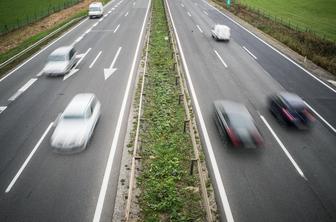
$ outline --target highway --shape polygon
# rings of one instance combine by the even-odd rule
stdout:
[[[172,20],[192,100],[211,177],[215,188],[221,221],[237,221],[241,222],[254,221],[336,221],[336,129],[336,90],[310,73],[226,15],[217,10],[204,0],[165,0],[169,10],[169,15]],[[265,144],[259,149],[235,149],[220,138],[213,119],[213,100],[226,99],[244,103],[252,114],[264,138]],[[294,92],[303,98],[311,108],[317,120],[315,125],[310,131],[301,131],[281,126],[269,112],[267,108],[267,96],[280,91]],[[211,37],[210,30],[216,23],[228,25],[231,29],[231,39],[228,43],[214,41]]]
[[[111,221],[119,175],[120,163],[130,105],[134,87],[139,59],[141,55],[149,12],[150,0],[113,0],[105,6],[105,15],[100,19],[85,19],[9,73],[0,79],[0,221]],[[76,155],[60,155],[53,152],[50,143],[50,137],[54,128],[54,122],[57,117],[64,109],[74,95],[83,92],[93,92],[100,101],[102,106],[102,114],[93,136],[86,150]],[[78,63],[72,72],[64,77],[47,77],[40,74],[50,53],[57,48],[66,45],[74,45],[78,53]]]

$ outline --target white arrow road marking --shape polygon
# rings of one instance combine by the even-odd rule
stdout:
[[[95,63],[96,61],[100,56],[102,52],[101,50],[96,57],[90,65],[89,68],[91,69]]]
[[[243,49],[247,51],[248,53],[249,54],[255,59],[257,60],[257,57],[252,53],[244,46],[243,45]]]
[[[0,114],[8,107],[6,106],[0,106]]]
[[[12,188],[19,177],[22,173],[25,168],[42,142],[46,136],[53,125],[53,122],[51,122],[46,130],[31,152],[19,170],[12,180],[8,186],[5,191],[5,193],[8,193]]]
[[[115,28],[114,33],[119,29],[120,24]]]
[[[118,69],[114,68],[113,67],[117,59],[122,48],[123,47],[119,47],[119,48],[112,62],[112,63],[109,68],[105,69],[104,70],[104,74],[105,80],[106,80]]]
[[[63,81],[67,79],[73,75],[80,70],[78,69],[77,68],[77,67],[87,54],[90,52],[91,48],[90,48],[83,54],[78,55],[78,58],[80,55],[80,59],[72,70],[70,70],[70,72],[66,75],[64,76]],[[76,57],[77,59],[77,56]]]
[[[12,101],[13,101],[18,97],[32,85],[37,79],[38,78],[33,78],[31,79],[23,86],[12,96],[7,100]]]

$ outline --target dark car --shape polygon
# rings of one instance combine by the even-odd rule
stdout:
[[[315,120],[314,116],[310,112],[305,103],[298,95],[292,93],[286,92],[281,92],[269,98],[269,108],[271,112],[276,118],[280,122],[300,128],[305,128],[310,127]]]
[[[221,136],[225,137],[229,139],[233,146],[256,147],[262,145],[263,141],[260,133],[255,125],[252,117],[245,106],[241,104],[235,102],[222,100],[222,101],[214,101],[215,115],[215,121],[218,128],[220,132]]]

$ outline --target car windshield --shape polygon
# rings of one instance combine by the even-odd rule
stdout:
[[[253,128],[253,123],[250,118],[246,115],[241,113],[230,113],[228,114],[229,120],[230,122],[232,127],[237,129],[238,128]]]
[[[90,7],[90,11],[100,11],[100,8],[98,7],[93,6],[95,7]]]
[[[63,119],[70,120],[77,120],[84,119],[85,117],[84,113],[80,113],[76,114],[74,113],[72,114],[65,114],[63,117]]]
[[[66,61],[66,59],[65,55],[50,55],[49,57],[49,61]]]

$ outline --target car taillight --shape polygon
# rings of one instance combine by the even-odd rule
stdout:
[[[261,136],[258,132],[253,132],[255,133],[252,133],[253,138],[256,144],[258,145],[262,145],[263,144],[263,140]]]
[[[295,119],[290,113],[287,109],[283,108],[282,107],[282,111],[284,115],[285,115],[288,120],[293,121]]]
[[[237,137],[233,131],[231,130],[233,129],[227,128],[227,133],[232,142],[232,143],[234,146],[238,146],[240,143]]]
[[[305,108],[303,111],[303,113],[311,122],[315,121],[315,117]]]

